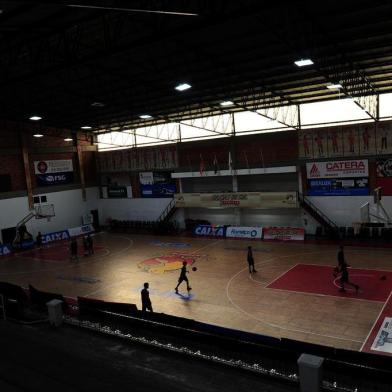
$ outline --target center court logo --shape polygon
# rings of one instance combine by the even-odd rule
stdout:
[[[184,261],[190,266],[194,264],[198,258],[202,257],[202,255],[188,254],[183,254],[173,253],[173,254],[162,256],[152,258],[144,260],[138,264],[139,268],[147,272],[157,274],[173,271],[181,269]]]

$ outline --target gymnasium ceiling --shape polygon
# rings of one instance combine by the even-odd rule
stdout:
[[[328,100],[343,96],[361,97],[364,106],[370,111],[377,94],[392,92],[392,2],[361,0],[302,1],[224,0],[170,0],[54,1],[0,1],[0,119],[26,121],[32,115],[41,115],[43,124],[63,128],[77,129],[87,124],[95,131],[106,131],[199,117],[223,112],[248,110]],[[310,58],[315,64],[299,68],[293,62],[302,58]],[[192,85],[191,89],[179,93],[173,88],[182,81]],[[327,89],[328,84],[341,83],[341,89]],[[233,101],[233,105],[223,108],[220,103],[227,100]],[[141,114],[149,114],[154,118],[141,120]],[[140,11],[168,11],[173,13],[138,12]],[[175,12],[197,15],[180,15]]]

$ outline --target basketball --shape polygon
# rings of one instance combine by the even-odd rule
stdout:
[[[193,266],[195,267],[192,267],[192,271],[197,271],[197,267]]]

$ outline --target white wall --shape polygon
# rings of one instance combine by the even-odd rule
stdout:
[[[353,222],[360,222],[360,207],[367,202],[373,205],[373,196],[326,196],[322,197],[320,196],[308,196],[307,198],[326,215],[339,226],[351,226]],[[387,211],[392,213],[392,197],[384,197],[382,200],[382,204],[386,207]]]
[[[105,225],[108,219],[129,220],[140,220],[153,221],[157,219],[172,199],[170,198],[137,198],[135,199],[103,199],[99,200],[99,214],[101,223]]]
[[[82,193],[80,189],[48,193],[44,193],[47,197],[47,203],[54,204],[56,217],[51,218],[50,223],[45,219],[31,219],[26,225],[29,232],[34,236],[40,231],[44,233],[59,231],[71,227],[80,226],[82,222],[81,217],[92,209],[98,208],[99,194],[97,187],[86,188],[87,200],[85,203],[82,199]],[[29,214],[28,201],[27,196],[0,200],[0,230],[9,227],[15,227],[17,223]]]

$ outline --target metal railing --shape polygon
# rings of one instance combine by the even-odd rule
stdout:
[[[169,214],[175,207],[176,202],[174,198],[173,198],[160,215],[158,219],[158,222],[162,222]]]
[[[330,227],[334,229],[338,229],[338,225],[334,222],[327,216],[317,207],[307,198],[303,194],[299,193],[298,194],[298,198],[300,202],[301,205],[306,205],[324,220]]]

